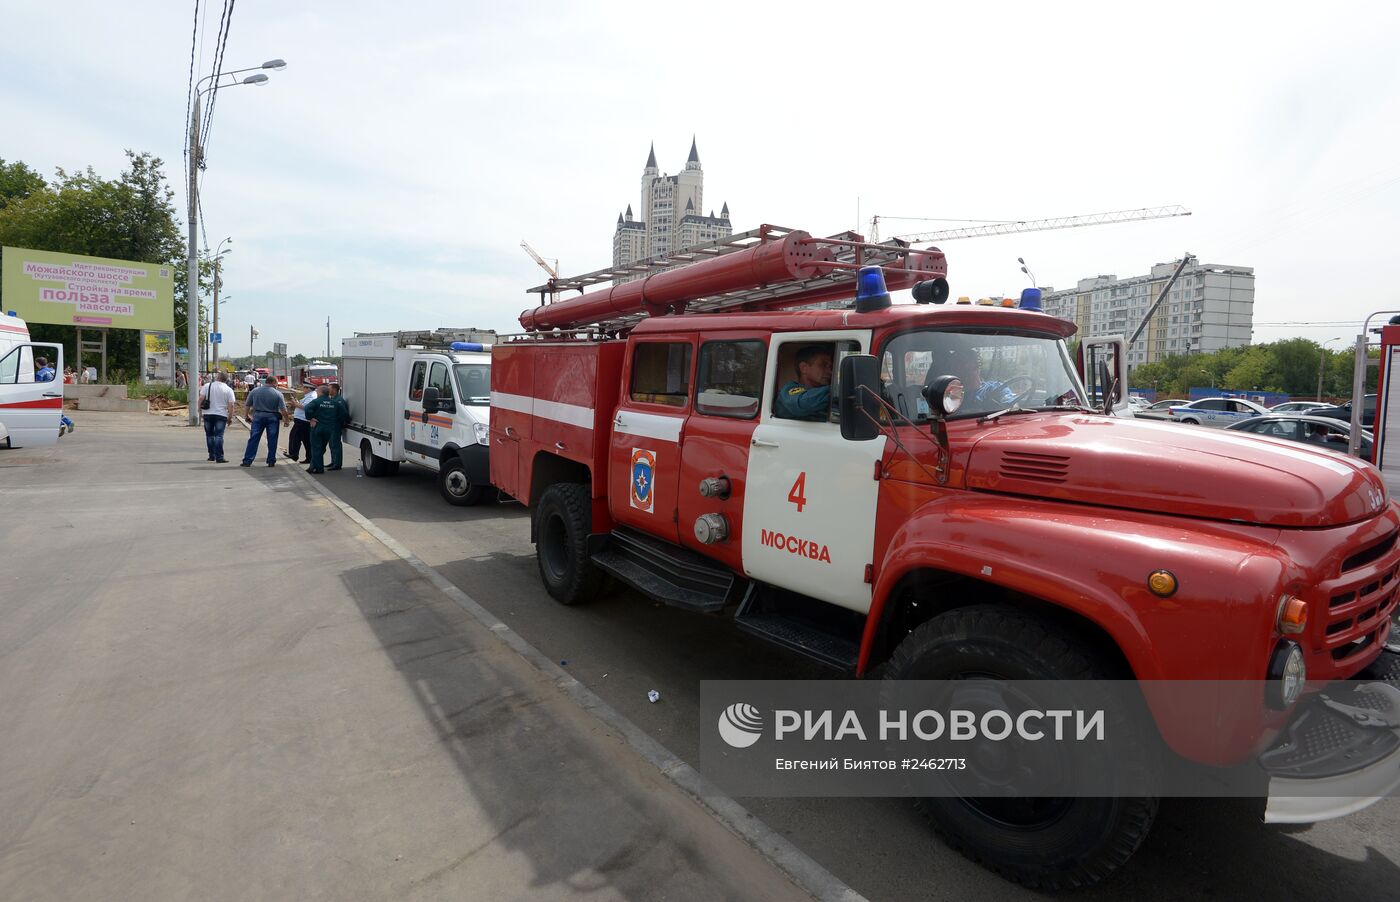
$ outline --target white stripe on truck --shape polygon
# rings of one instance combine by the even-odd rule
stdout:
[[[491,405],[504,409],[552,420],[561,423],[592,430],[595,416],[593,408],[501,392],[492,391],[491,396]]]

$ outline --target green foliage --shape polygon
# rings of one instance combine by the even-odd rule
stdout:
[[[42,176],[21,162],[8,163],[0,158],[0,209],[4,208],[12,201],[20,201],[45,188],[46,184]]]
[[[1226,349],[1211,353],[1173,356],[1133,368],[1130,381],[1133,388],[1144,389],[1156,388],[1158,397],[1186,396],[1191,387],[1211,386],[1231,390],[1281,392],[1303,399],[1317,396],[1320,366],[1323,398],[1351,398],[1354,354],[1352,349],[1329,351],[1307,338],[1293,338],[1267,344]],[[1375,391],[1376,373],[1374,368],[1369,371],[1367,391]]]
[[[188,394],[186,389],[178,389],[166,384],[158,384],[144,385],[138,381],[129,381],[127,385],[127,393],[129,398],[138,399],[161,398],[183,404],[188,404]]]
[[[174,193],[165,180],[162,160],[151,155],[127,150],[128,166],[114,181],[101,178],[92,168],[72,173],[59,168],[53,181],[47,183],[25,164],[0,162],[0,245],[170,265],[174,269],[175,327],[182,340],[186,326],[186,250],[174,204]],[[108,369],[139,369],[139,330],[112,329],[108,334]],[[33,339],[63,343],[67,362],[76,362],[75,327],[32,324]],[[200,287],[207,285],[211,272],[207,261],[201,261]]]

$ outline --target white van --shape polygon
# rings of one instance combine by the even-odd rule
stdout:
[[[40,448],[54,445],[58,442],[63,406],[63,386],[61,374],[64,368],[63,349],[59,344],[31,342],[27,324],[15,314],[0,317],[0,447]],[[35,359],[39,356],[47,357],[56,377],[52,381],[36,382]]]
[[[403,461],[437,472],[440,494],[450,505],[473,505],[496,496],[489,482],[490,345],[473,341],[453,341],[440,348],[423,345],[424,333],[363,334],[342,340],[341,391],[351,411],[345,441],[359,449],[364,475],[375,477],[393,474]]]

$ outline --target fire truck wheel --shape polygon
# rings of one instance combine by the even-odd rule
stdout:
[[[1054,891],[1094,885],[1130,859],[1149,832],[1159,806],[1156,798],[1053,798],[995,799],[943,797],[917,799],[915,805],[948,844],[963,855],[1013,881],[1035,889]],[[902,641],[889,661],[885,679],[954,679],[965,678],[1082,680],[1115,679],[1115,675],[1096,654],[1055,625],[1022,610],[998,605],[979,605],[950,611],[921,624]],[[1151,753],[1145,747],[1125,760],[1114,761],[1117,767],[1151,768]]]
[[[605,575],[587,557],[587,541],[591,526],[591,505],[587,485],[557,482],[544,492],[537,509],[537,561],[542,580],[552,597],[564,605],[581,604],[592,600],[602,588]]]
[[[478,504],[486,493],[484,487],[472,483],[467,474],[461,458],[454,455],[442,461],[439,471],[439,489],[442,496],[448,503],[457,506],[470,506]]]

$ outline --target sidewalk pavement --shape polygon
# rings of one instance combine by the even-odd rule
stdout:
[[[275,468],[206,464],[203,434],[180,419],[90,411],[53,454],[0,451],[0,549],[0,899],[429,899],[806,898],[781,872],[713,818],[603,724],[330,503],[285,461]]]

